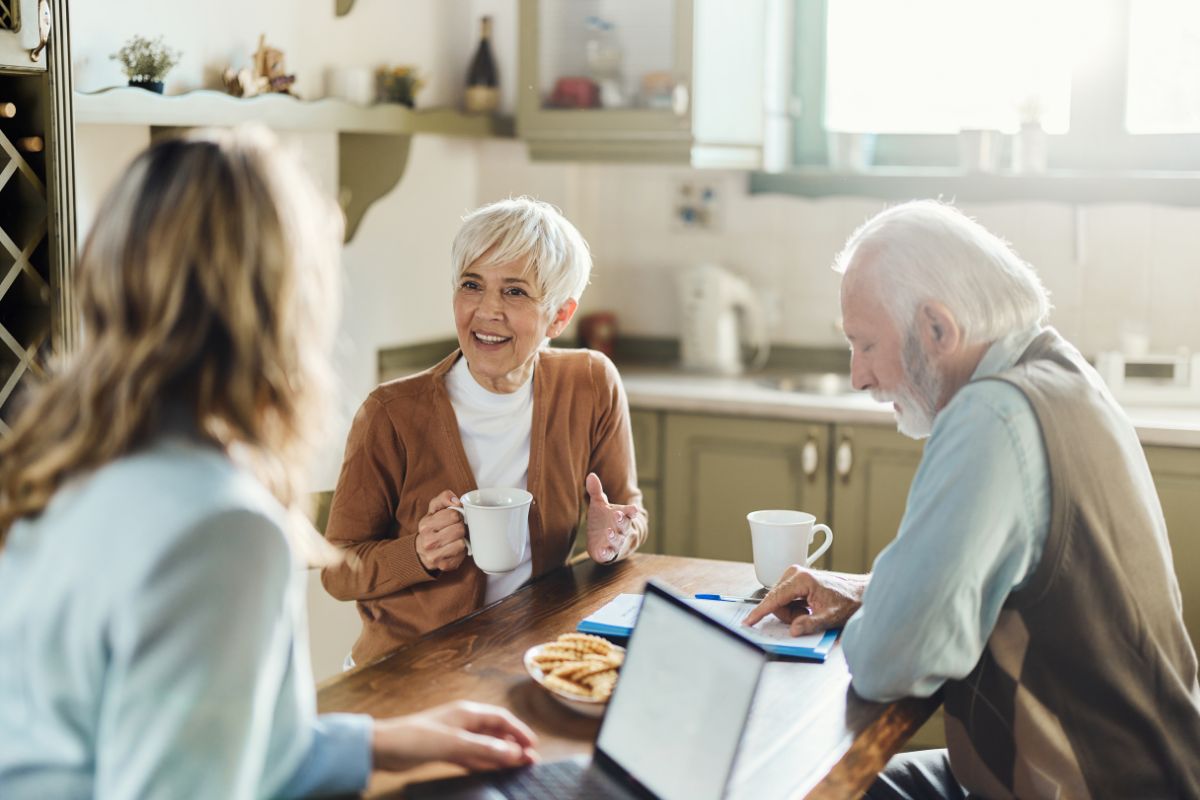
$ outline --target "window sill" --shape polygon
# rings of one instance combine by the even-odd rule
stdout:
[[[1074,204],[1139,202],[1183,206],[1200,206],[1200,171],[1089,172],[1066,170],[1052,170],[1044,174],[988,173],[969,173],[947,168],[879,167],[863,172],[837,172],[826,168],[806,167],[778,173],[750,173],[749,193],[778,193],[806,197],[852,196],[892,200],[938,197],[953,201],[982,202],[1043,201]]]

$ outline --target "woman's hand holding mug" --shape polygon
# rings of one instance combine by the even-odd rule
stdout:
[[[452,509],[460,505],[458,497],[450,490],[445,490],[430,501],[427,514],[419,521],[416,542],[416,551],[423,566],[429,572],[454,570],[461,566],[467,555],[466,526],[460,513]]]

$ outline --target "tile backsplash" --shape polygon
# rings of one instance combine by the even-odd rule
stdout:
[[[800,346],[842,345],[837,323],[839,277],[829,266],[853,229],[888,204],[881,200],[841,197],[813,199],[779,195],[748,195],[745,174],[703,173],[705,182],[719,186],[723,210],[713,230],[688,230],[673,220],[674,195],[680,182],[698,173],[682,168],[611,165],[558,167],[571,172],[568,197],[556,199],[579,225],[591,245],[596,266],[591,287],[583,298],[582,311],[615,310],[622,332],[645,336],[676,336],[680,330],[677,273],[695,264],[712,260],[738,272],[755,286],[767,304],[773,341]],[[1123,331],[1145,333],[1154,352],[1171,352],[1180,346],[1200,351],[1200,316],[1192,310],[1200,301],[1200,209],[1135,204],[1073,205],[1041,202],[961,203],[960,208],[1009,242],[1034,267],[1053,296],[1052,323],[1088,354],[1119,347]],[[510,160],[506,178],[514,178]],[[539,164],[543,181],[547,167]]]

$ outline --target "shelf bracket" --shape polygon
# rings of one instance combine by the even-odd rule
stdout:
[[[346,217],[345,243],[351,241],[367,209],[396,186],[403,175],[408,161],[412,136],[406,135],[339,132],[339,200]]]
[[[335,11],[337,16],[344,16],[349,14],[354,4],[355,0],[335,0]]]

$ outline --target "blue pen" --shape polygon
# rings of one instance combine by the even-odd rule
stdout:
[[[728,595],[699,593],[694,596],[696,599],[711,600],[757,604],[764,598],[749,597],[747,596],[732,596]]]

